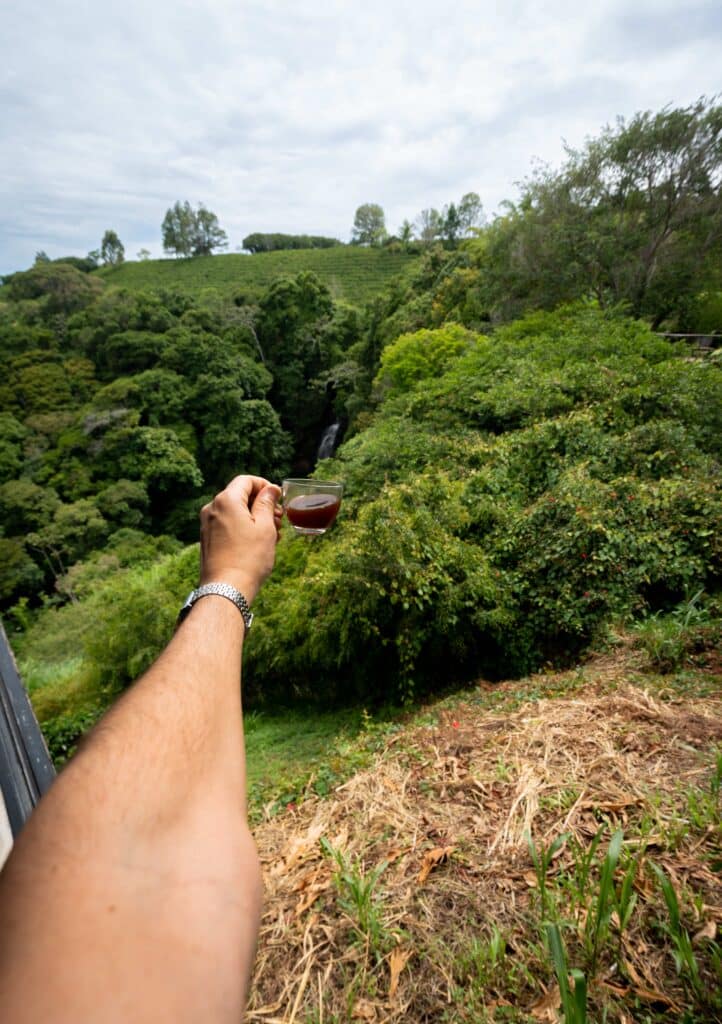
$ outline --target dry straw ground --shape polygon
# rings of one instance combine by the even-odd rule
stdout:
[[[715,938],[722,924],[721,848],[714,765],[722,743],[722,687],[701,699],[653,687],[635,669],[633,652],[589,663],[580,686],[571,686],[573,673],[558,677],[560,696],[529,702],[514,710],[490,710],[474,696],[440,706],[434,724],[414,725],[391,736],[370,769],[355,775],[326,799],[314,797],[256,828],[256,837],[264,867],[266,902],[248,1020],[270,1024],[329,1024],[334,1021],[561,1021],[559,989],[544,939],[543,917],[558,920],[572,967],[584,969],[589,988],[589,1021],[716,1020]],[[603,857],[613,831],[622,827],[626,841],[614,881],[618,892],[626,866],[636,865],[630,921],[620,928],[619,911],[612,913],[597,964],[590,968],[588,940]],[[674,944],[664,925],[670,919],[651,861],[662,867],[676,890],[700,975],[696,990],[688,970],[675,966]],[[540,850],[562,835],[567,836],[540,879],[529,852],[528,833]],[[587,878],[583,860],[601,826],[605,828]],[[516,693],[519,682],[500,686]]]

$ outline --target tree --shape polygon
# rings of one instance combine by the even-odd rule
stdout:
[[[417,227],[419,236],[421,241],[427,244],[431,243],[443,235],[444,221],[442,216],[436,208],[423,209],[417,219]]]
[[[385,217],[382,207],[377,204],[367,203],[358,207],[355,214],[352,236],[352,243],[362,245],[380,245],[386,236]]]
[[[211,255],[214,249],[227,247],[228,243],[226,232],[221,229],[216,215],[200,204],[194,216],[194,227],[192,237],[192,252],[193,256],[206,255]]]
[[[384,349],[375,383],[388,395],[392,391],[396,394],[405,393],[421,380],[438,379],[455,359],[478,343],[476,335],[457,324],[447,323],[444,327],[434,330],[423,329],[413,333],[403,334]]]
[[[399,240],[407,249],[413,239],[413,226],[408,219],[404,219],[402,224],[398,231]]]
[[[178,256],[211,255],[214,249],[224,247],[228,244],[226,233],[220,227],[217,216],[201,204],[195,212],[189,202],[177,201],[173,206],[167,210],[162,225],[162,240],[164,251],[173,253]]]
[[[12,301],[28,299],[42,299],[42,310],[50,316],[60,313],[69,314],[78,311],[87,305],[103,291],[103,283],[97,278],[92,278],[71,266],[61,263],[38,263],[27,271],[14,273],[9,283],[9,296]]]
[[[456,205],[453,202],[444,208],[442,216],[442,234],[446,241],[452,245],[456,245],[462,230],[462,223],[460,214]]]
[[[148,261],[151,257],[151,251],[144,247],[138,251],[137,256],[138,261]]]
[[[125,252],[124,247],[117,234],[113,229],[107,229],[102,239],[100,252],[102,261],[105,265],[117,265],[123,262],[125,257]]]
[[[542,169],[524,185],[520,202],[494,224],[486,240],[485,275],[497,315],[506,320],[528,307],[548,307],[587,294],[606,306],[624,303],[634,316],[647,316],[655,327],[667,318],[683,325],[697,295],[710,288],[719,288],[719,264],[722,253],[722,107],[702,99],[688,107],[636,114],[628,123],[621,119],[579,150],[567,149],[567,161],[559,171]]]
[[[462,197],[458,205],[458,213],[460,222],[460,226],[462,235],[467,236],[473,233],[474,229],[482,226],[484,220],[483,207],[480,198],[476,192],[469,192]]]
[[[173,206],[167,210],[162,223],[162,242],[164,251],[173,253],[178,256],[188,257],[192,251],[192,247],[194,214],[189,202],[182,203],[178,200]]]

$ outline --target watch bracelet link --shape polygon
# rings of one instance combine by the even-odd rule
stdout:
[[[254,616],[244,595],[234,587],[229,584],[218,582],[212,582],[203,585],[192,591],[189,595],[181,609],[178,618],[178,625],[182,622],[188,614],[193,606],[200,598],[211,595],[215,595],[225,597],[237,607],[244,621],[246,632],[251,628]]]

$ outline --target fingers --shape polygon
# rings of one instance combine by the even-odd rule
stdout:
[[[278,486],[271,484],[267,484],[262,490],[257,493],[250,508],[251,514],[256,523],[264,525],[273,526],[276,531],[278,530],[276,515],[277,503],[281,492]]]
[[[239,475],[232,480],[221,494],[217,496],[226,498],[235,504],[250,508],[253,504],[256,497],[265,487],[274,486],[280,495],[280,489],[264,478],[250,475]]]

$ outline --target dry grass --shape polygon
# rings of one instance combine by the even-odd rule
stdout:
[[[661,864],[679,893],[684,921],[695,940],[706,989],[715,984],[709,975],[709,942],[722,922],[720,834],[714,822],[693,824],[688,813],[689,791],[708,793],[714,755],[722,741],[722,699],[656,698],[630,681],[628,655],[598,659],[586,672],[587,683],[572,696],[535,701],[514,712],[490,712],[471,699],[443,706],[436,726],[416,726],[392,737],[371,768],[354,776],[326,799],[310,798],[291,813],[262,824],[255,832],[265,873],[266,901],[248,1020],[288,1024],[355,1020],[408,1021],[558,1020],[554,973],[541,938],[538,884],[527,845],[528,832],[540,848],[565,832],[570,836],[552,862],[548,879],[564,921],[570,957],[582,957],[581,934],[589,907],[569,894],[575,861],[603,824],[624,828],[627,856],[638,855],[637,908],[623,935],[615,934],[590,983],[590,1008],[607,1007],[608,1021],[675,1020],[694,1000],[676,972],[667,938],[655,922],[664,918],[664,904],[647,861]],[[496,929],[504,938],[501,957],[490,952]],[[375,868],[381,872],[363,904],[364,886]],[[321,848],[324,839],[338,852],[336,859]]]

